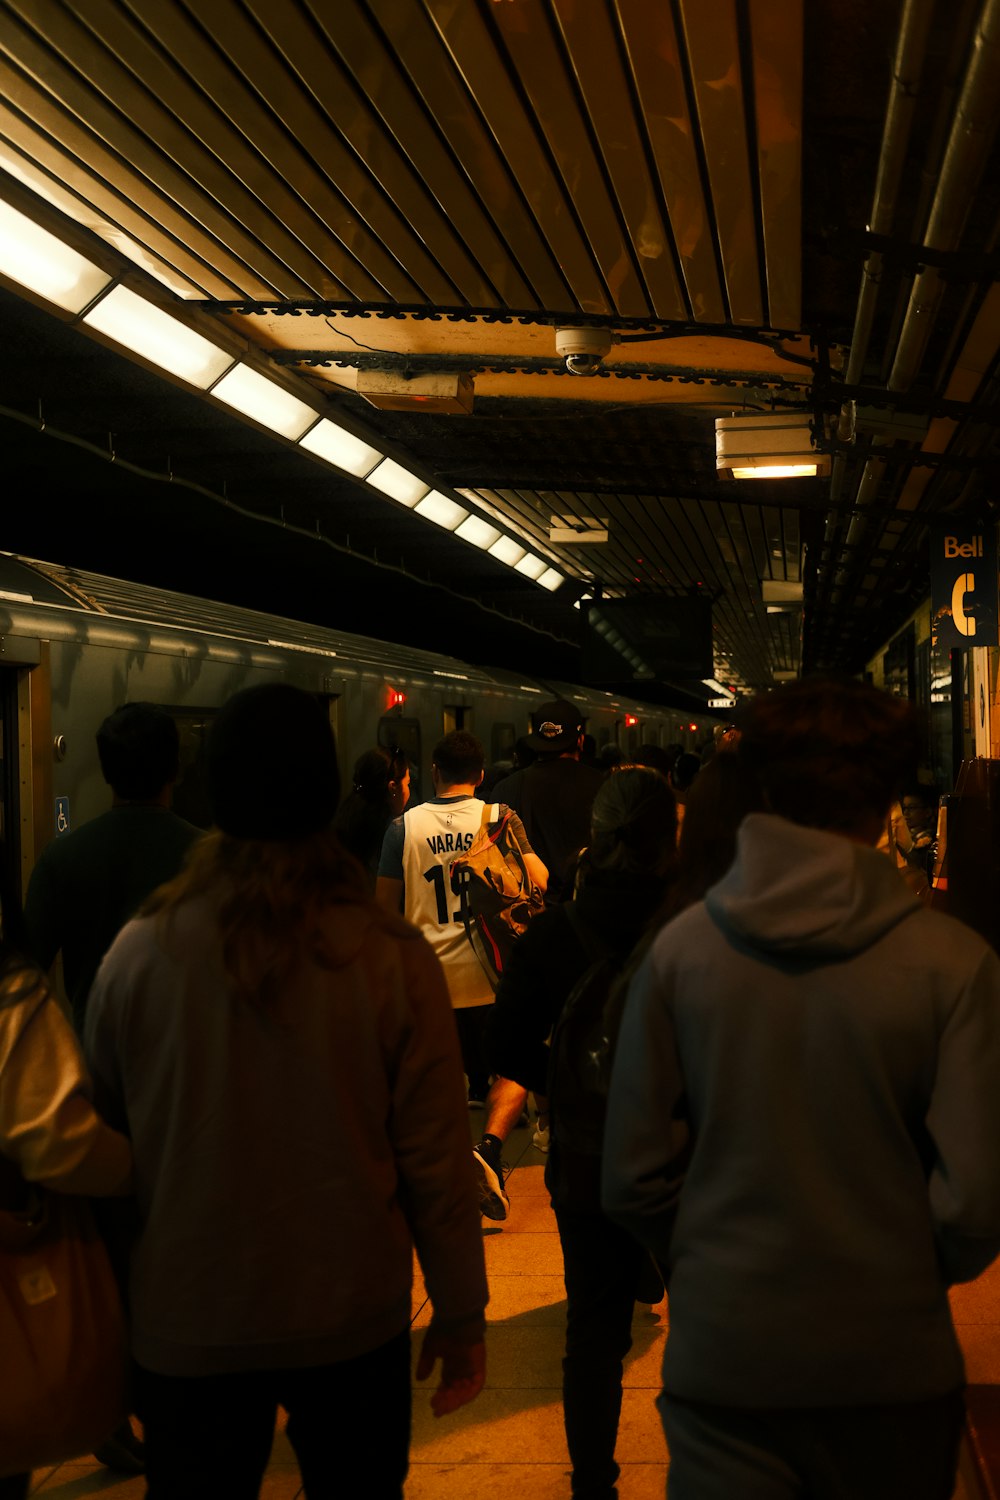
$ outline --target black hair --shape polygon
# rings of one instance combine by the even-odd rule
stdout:
[[[432,761],[440,773],[445,785],[456,785],[476,782],[485,765],[485,751],[482,742],[468,731],[456,730],[444,736],[435,746],[432,753]]]
[[[127,801],[149,801],[158,796],[168,784],[176,780],[179,767],[179,734],[173,718],[163,709],[148,702],[135,702],[120,706],[104,720],[97,733],[97,750],[104,779],[120,799]]]
[[[912,704],[854,679],[830,675],[809,677],[782,686],[752,700],[741,717],[741,734],[737,754],[758,778],[771,810],[797,823],[822,829],[851,830],[876,817],[885,817],[899,789],[915,768],[919,747],[919,718]]]

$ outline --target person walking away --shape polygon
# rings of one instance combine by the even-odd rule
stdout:
[[[116,940],[101,966],[88,1006],[86,1044],[101,1109],[133,1140],[139,1229],[131,1260],[129,1290],[139,1413],[145,1424],[149,1494],[157,1500],[252,1500],[259,1492],[281,1403],[308,1500],[339,1494],[400,1500],[409,1460],[411,1267],[416,1250],[434,1310],[416,1368],[423,1379],[441,1362],[441,1383],[431,1402],[438,1416],[471,1401],[483,1384],[486,1281],[459,1052],[441,966],[420,934],[371,900],[360,868],[330,829],[339,789],[335,747],[327,714],[316,698],[286,684],[271,683],[240,692],[223,707],[212,726],[207,753],[208,788],[215,824],[178,878],[158,891]],[[377,1408],[377,1442],[362,1442]]]
[[[44,849],[30,877],[24,908],[25,950],[47,972],[61,952],[63,978],[74,1027],[82,1038],[88,997],[99,963],[120,929],[152,891],[177,873],[201,830],[173,813],[170,803],[179,768],[179,734],[172,716],[156,704],[137,702],[121,705],[103,721],[95,737],[102,775],[112,791],[112,808],[73,831],[52,840]],[[95,1456],[111,1470],[124,1473],[143,1472],[143,1444],[126,1421]]]
[[[454,858],[468,849],[482,826],[493,816],[490,804],[484,804],[474,795],[483,777],[485,752],[482,743],[468,731],[452,731],[441,739],[432,752],[433,798],[408,810],[391,824],[384,839],[376,888],[376,899],[391,913],[401,912],[424,934],[442,964],[457,1024],[468,1087],[468,1104],[481,1107],[489,1090],[490,1078],[484,1043],[485,1024],[494,1000],[492,985],[467,938],[458,899],[451,892],[450,867]],[[533,851],[520,820],[515,816],[511,825],[533,882],[544,890],[548,872]],[[509,810],[500,804],[498,810],[500,817]]]
[[[611,772],[593,802],[590,843],[583,853],[575,901],[551,908],[534,920],[514,950],[508,971],[502,980],[488,1030],[491,1056],[498,1071],[529,1089],[545,1092],[550,1076],[549,1038],[574,990],[595,963],[606,957],[609,979],[623,970],[634,946],[661,908],[670,887],[675,866],[676,818],[674,798],[664,776],[649,767],[626,767]],[[551,1142],[545,1172],[563,1251],[567,1306],[566,1344],[563,1365],[563,1404],[574,1500],[612,1500],[619,1471],[614,1458],[622,1398],[623,1361],[631,1346],[631,1326],[635,1302],[653,1270],[641,1245],[600,1210],[600,1151],[573,1137],[571,1100],[559,1097],[559,1071],[551,1072]]]
[[[378,862],[386,829],[391,821],[405,810],[410,797],[410,771],[405,757],[400,750],[389,751],[377,747],[363,753],[354,764],[351,789],[337,811],[334,828],[344,845],[363,865],[369,876],[371,891],[375,890]]]
[[[97,733],[97,749],[102,773],[112,792],[111,809],[46,845],[33,870],[25,899],[24,921],[28,953],[47,972],[61,951],[66,993],[76,1030],[82,1037],[88,995],[102,957],[121,928],[156,887],[175,876],[201,830],[172,813],[169,803],[179,767],[179,737],[175,722],[166,711],[151,703],[135,702],[119,707],[103,721]]]
[[[956,921],[922,907],[875,845],[894,797],[916,757],[919,736],[912,706],[856,681],[821,678],[798,681],[752,701],[736,753],[758,779],[770,809],[742,820],[735,862],[722,880],[661,930],[629,989],[612,1073],[605,1138],[602,1198],[605,1211],[653,1252],[665,1272],[671,1309],[659,1407],[670,1453],[669,1500],[772,1500],[804,1493],[819,1500],[951,1500],[962,1419],[962,1360],[949,1309],[948,1286],[978,1276],[1000,1250],[1000,961],[982,939]]]
[[[604,770],[580,761],[585,734],[585,721],[578,709],[562,699],[543,704],[531,714],[532,733],[526,737],[526,745],[537,755],[534,763],[497,783],[493,795],[508,804],[520,815],[532,846],[548,870],[547,905],[568,899],[573,891],[568,869],[581,848],[588,842],[590,809],[605,774]]]

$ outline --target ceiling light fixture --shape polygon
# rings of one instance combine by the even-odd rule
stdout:
[[[318,416],[316,411],[272,381],[245,365],[237,365],[210,389],[211,395],[246,417],[294,442],[316,423]]]
[[[433,490],[416,504],[415,513],[420,515],[449,531],[454,531],[468,516],[468,511],[440,492]]]
[[[771,412],[767,413],[748,413],[716,420],[716,465],[719,478],[748,479],[811,477],[830,474],[831,457],[816,450],[811,429],[811,414],[807,412]]]
[[[300,447],[352,476],[362,478],[366,477],[384,456],[380,451],[347,431],[329,419],[323,418],[298,441]]]
[[[152,364],[201,390],[205,390],[220,378],[235,362],[235,356],[220,348],[202,335],[126,287],[118,285],[98,301],[82,320],[85,326],[98,332]]]
[[[70,313],[79,314],[104,290],[112,284],[113,277],[7,203],[0,201],[0,273],[12,281]]]
[[[401,504],[411,509],[424,497],[429,493],[430,486],[395,461],[386,458],[370,473],[366,476],[366,483],[395,499]]]
[[[455,534],[476,547],[485,550],[489,549],[502,535],[501,531],[476,515],[469,515],[467,519],[458,526]]]

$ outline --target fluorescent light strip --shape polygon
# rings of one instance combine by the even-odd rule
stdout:
[[[464,540],[481,549],[488,550],[502,535],[499,529],[491,525],[478,516],[470,514],[456,529],[456,534]]]
[[[468,511],[435,489],[416,504],[415,513],[422,516],[449,531],[454,531],[468,516]]]
[[[99,301],[83,319],[84,325],[99,332],[159,367],[203,391],[235,363],[235,358],[189,327],[124,286],[116,286]]]
[[[366,478],[366,482],[410,509],[429,492],[430,486],[425,483],[400,465],[386,457]]]
[[[235,410],[284,437],[296,442],[317,421],[318,413],[305,403],[262,375],[242,364],[234,368],[212,387],[210,394]]]
[[[515,570],[533,580],[537,580],[546,569],[546,565],[542,559],[528,553],[514,565]]]
[[[499,561],[513,567],[525,556],[527,549],[521,546],[508,536],[500,536],[498,540],[487,549],[488,553]]]
[[[298,441],[300,447],[336,467],[356,477],[365,478],[384,456],[380,451],[354,436],[329,419],[323,418]]]
[[[554,567],[548,567],[536,580],[541,586],[549,591],[553,591],[559,587],[564,581],[564,575],[560,574]]]
[[[113,282],[111,276],[7,203],[0,202],[0,273],[66,311],[79,313]]]

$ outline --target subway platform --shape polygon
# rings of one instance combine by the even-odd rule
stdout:
[[[569,1466],[559,1404],[565,1303],[558,1235],[543,1182],[544,1158],[532,1145],[530,1129],[515,1130],[507,1144],[511,1213],[504,1224],[483,1223],[490,1288],[487,1385],[475,1403],[439,1421],[430,1414],[430,1386],[415,1384],[410,1472],[405,1500],[464,1500],[471,1494],[527,1495],[533,1500],[569,1500]],[[1000,1264],[975,1282],[953,1292],[953,1305],[970,1381],[984,1414],[982,1428],[964,1450],[955,1500],[988,1500],[1000,1494]],[[624,1398],[618,1446],[620,1500],[663,1500],[669,1460],[654,1403],[667,1324],[667,1301],[651,1309],[637,1306],[633,1329],[633,1348],[626,1364]],[[115,1475],[89,1458],[34,1473],[31,1493],[52,1500],[74,1500],[86,1496],[107,1496],[111,1500],[140,1500],[146,1491],[143,1478]],[[296,1462],[280,1421],[261,1495],[264,1500],[296,1500],[302,1493]],[[420,1273],[415,1277],[413,1327],[418,1335],[431,1318]],[[991,1444],[996,1450],[997,1472],[990,1476]],[[472,1134],[477,1134],[483,1117],[472,1114]],[[996,1436],[990,1429],[996,1411]]]

